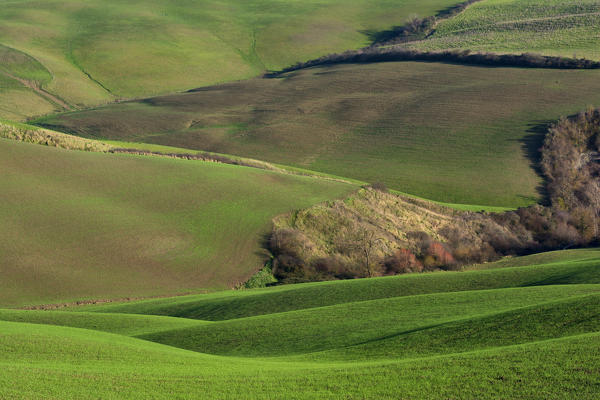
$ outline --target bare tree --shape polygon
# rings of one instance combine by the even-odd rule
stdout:
[[[358,243],[357,241],[356,246],[360,251],[364,258],[364,263],[369,277],[373,277],[373,253],[376,248],[376,244],[384,239],[375,237],[375,232],[373,231],[364,230],[359,236]]]

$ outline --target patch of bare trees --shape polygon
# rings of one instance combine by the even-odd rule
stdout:
[[[508,212],[491,214],[466,212],[454,212],[446,214],[447,223],[436,231],[441,240],[434,240],[429,234],[419,231],[405,233],[409,246],[390,247],[390,240],[383,240],[362,221],[364,217],[357,212],[351,230],[327,253],[315,247],[316,239],[309,237],[299,229],[276,229],[271,236],[269,247],[274,257],[273,272],[281,282],[295,282],[377,276],[442,269],[446,270],[458,268],[462,265],[490,261],[504,255],[522,255],[542,251],[596,245],[600,242],[600,109],[590,109],[570,118],[563,118],[549,129],[542,148],[541,167],[546,181],[549,204],[531,206]],[[368,190],[374,190],[374,200],[390,197],[390,203],[383,203],[386,208],[395,201],[383,185],[371,185]],[[329,238],[328,232],[320,232],[322,238]],[[379,231],[390,237],[395,236],[389,232]],[[341,228],[328,225],[328,230]],[[435,209],[436,214],[443,210]]]

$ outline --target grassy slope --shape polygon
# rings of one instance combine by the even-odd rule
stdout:
[[[452,203],[510,206],[528,205],[540,198],[536,188],[541,182],[532,168],[528,154],[539,148],[545,131],[544,124],[575,112],[600,101],[600,72],[471,67],[441,64],[404,62],[338,66],[306,70],[278,79],[257,79],[202,89],[195,92],[107,106],[93,110],[66,114],[37,121],[88,137],[144,142],[241,155],[371,182],[382,181],[391,188],[431,199]]]
[[[548,285],[488,290],[468,277],[474,274],[498,274],[498,280],[511,283],[504,274],[511,269],[527,271],[528,267],[503,268],[454,274],[431,274],[450,280],[458,274],[471,282],[471,291],[453,292],[452,284],[437,283],[436,288],[444,293],[398,297],[391,293],[379,300],[358,301],[351,295],[376,290],[382,280],[343,281],[336,284],[351,288],[342,304],[267,315],[213,323],[166,317],[76,312],[0,310],[0,397],[53,398],[197,398],[340,398],[498,398],[595,398],[600,378],[598,307],[600,298],[597,280],[599,262],[597,257],[584,274],[573,275],[572,266],[590,261],[593,250],[546,254],[543,258],[556,263],[533,268],[531,279]],[[209,352],[231,354],[226,357],[194,352],[90,329],[99,329],[129,335],[141,333],[144,338]],[[281,293],[281,287],[266,290],[228,293],[243,300],[251,300],[251,293]],[[546,269],[564,278],[556,286],[547,280]],[[299,294],[315,285],[289,286]],[[77,329],[46,324],[83,327],[88,329]],[[314,295],[324,305],[328,298]],[[165,331],[170,324],[179,330]],[[527,261],[514,259],[515,266]]]
[[[578,398],[593,398],[598,380],[598,334],[591,334],[550,341],[450,356],[390,362],[345,364],[284,362],[272,363],[213,357],[110,334],[77,329],[2,322],[1,352],[0,392],[4,397],[51,398],[158,398],[195,398],[245,399],[283,397],[294,399],[325,398],[398,398],[399,393],[408,398],[454,397],[487,399],[496,398],[565,398],[577,394]]]
[[[354,302],[332,306],[219,322],[207,325],[180,328],[140,335],[144,339],[200,352],[213,354],[254,357],[283,356],[316,352],[334,349],[339,353],[350,353],[347,357],[365,359],[381,357],[380,347],[386,347],[386,340],[401,341],[386,348],[390,358],[403,357],[416,357],[419,353],[401,354],[404,336],[433,329],[436,333],[444,330],[444,325],[465,324],[453,320],[468,320],[468,326],[477,325],[484,314],[492,314],[491,319],[506,321],[522,315],[523,310],[514,310],[521,307],[553,308],[553,305],[542,307],[540,303],[563,300],[579,295],[596,294],[590,297],[577,298],[558,305],[559,310],[553,312],[565,314],[570,309],[577,321],[590,322],[574,333],[584,333],[600,329],[600,319],[593,319],[600,303],[600,285],[568,285],[566,286],[506,289],[400,297],[362,302]],[[550,322],[532,318],[527,314],[531,323],[541,326]],[[571,303],[581,303],[585,310],[580,312]],[[524,335],[527,329],[515,330],[514,335]],[[557,333],[549,331],[545,338],[554,337]],[[358,346],[360,349],[346,349],[350,346]],[[371,355],[372,346],[379,348]]]
[[[128,336],[142,335],[177,329],[196,327],[201,325],[210,324],[210,322],[181,318],[159,316],[124,314],[111,314],[84,312],[74,312],[30,310],[0,309],[0,321],[24,322],[38,324],[64,326],[94,330]]]
[[[271,218],[280,213],[346,194],[353,186],[311,178],[279,174],[261,170],[222,164],[169,159],[69,151],[0,139],[0,168],[3,177],[0,181],[0,263],[3,267],[3,277],[0,283],[0,305],[42,303],[83,298],[146,296],[156,294],[173,294],[205,288],[222,288],[244,280],[261,266],[260,236],[268,230]]]
[[[38,85],[48,84],[51,80],[51,74],[40,63],[25,54],[0,44],[0,117],[20,120],[32,115],[44,114],[56,111],[65,110],[51,103],[46,99],[37,94],[33,89],[26,86],[21,80],[27,80]]]
[[[434,0],[425,2],[417,0],[390,1],[343,0],[237,0],[224,2],[220,0],[191,1],[139,0],[125,2],[117,0],[59,1],[15,0],[3,3],[0,16],[0,63],[13,70],[23,68],[11,67],[12,59],[3,56],[1,49],[7,46],[36,61],[39,65],[35,79],[42,70],[51,75],[40,82],[48,90],[73,105],[84,106],[106,102],[117,97],[135,97],[176,91],[204,85],[256,76],[266,69],[277,69],[299,61],[368,44],[367,31],[386,29],[393,25],[402,23],[410,14],[431,15],[459,0]],[[24,103],[35,94],[13,92],[10,98],[0,93],[0,117],[10,118],[44,114],[50,111],[47,101],[26,111],[18,107],[17,99]]]
[[[489,289],[536,286],[552,284],[579,284],[583,283],[600,284],[600,252],[596,250],[578,250],[566,253],[557,252],[525,258],[530,265],[521,268],[521,258],[514,258],[509,261],[516,267],[510,268],[506,261],[501,261],[497,265],[504,268],[467,272],[448,272],[404,275],[393,277],[312,283],[236,292],[224,292],[202,295],[184,296],[175,298],[146,300],[136,302],[74,307],[74,311],[92,311],[114,313],[150,314],[209,320],[223,320],[334,305],[357,301],[361,301],[436,293]]]
[[[590,0],[567,1],[563,0],[485,0],[470,7],[461,15],[442,22],[437,26],[434,34],[426,40],[411,44],[407,47],[431,50],[457,48],[505,53],[513,53],[532,52],[550,55],[585,57],[589,59],[600,60],[600,0]]]

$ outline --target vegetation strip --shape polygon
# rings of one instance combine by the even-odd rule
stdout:
[[[518,55],[512,54],[474,53],[468,50],[423,51],[393,47],[385,48],[377,47],[345,52],[338,54],[331,54],[312,60],[301,62],[281,70],[268,73],[264,76],[271,78],[278,77],[285,73],[314,67],[341,64],[369,63],[401,61],[416,61],[456,63],[468,65],[476,65],[506,67],[561,69],[600,69],[600,62],[584,59],[550,56],[526,53]]]
[[[198,161],[213,162],[267,170],[285,174],[311,177],[343,183],[353,183],[345,179],[311,172],[307,170],[291,169],[276,166],[267,162],[239,157],[229,157],[225,155],[204,152],[188,153],[177,153],[145,150],[141,149],[116,147],[112,144],[106,144],[101,141],[83,138],[76,136],[34,126],[0,120],[0,137],[15,140],[71,150],[76,150],[120,154],[162,157]]]
[[[443,20],[448,20],[460,14],[473,4],[483,0],[468,0],[440,11],[437,15],[423,18],[413,17],[404,25],[395,27],[391,30],[378,32],[372,34],[374,40],[371,45],[358,50],[350,50],[343,53],[329,54],[309,61],[301,62],[278,71],[271,71],[263,76],[268,77],[277,77],[284,73],[318,66],[351,63],[365,63],[399,61],[419,61],[456,63],[468,65],[538,68],[569,69],[600,69],[600,62],[583,58],[550,56],[530,52],[519,54],[496,54],[492,52],[474,52],[468,49],[454,50],[424,51],[417,48],[404,48],[396,45],[425,40],[434,34],[436,25]],[[574,16],[586,16],[595,14],[583,13]]]

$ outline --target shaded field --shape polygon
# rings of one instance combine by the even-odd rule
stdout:
[[[197,292],[202,289],[227,288],[244,281],[261,268],[266,256],[261,250],[261,235],[269,231],[271,218],[281,213],[344,195],[354,189],[352,185],[237,166],[208,162],[72,151],[0,139],[2,179],[0,183],[0,264],[3,268],[0,290],[0,305],[41,304],[64,300],[119,298]]]
[[[199,89],[186,93],[117,104],[86,111],[64,114],[37,120],[39,124],[87,137],[150,143],[245,156],[371,182],[381,181],[393,189],[442,202],[512,207],[528,205],[541,199],[538,189],[541,182],[531,165],[537,162],[537,152],[549,123],[600,101],[600,71],[569,71],[479,67],[417,62],[392,62],[361,65],[342,65],[304,70],[286,74],[277,79],[257,79]]]
[[[567,1],[561,0],[487,0],[472,5],[460,15],[441,22],[437,25],[433,34],[427,39],[406,45],[407,47],[425,50],[460,49],[506,53],[532,52],[550,56],[582,57],[600,61],[600,1],[596,0]]]
[[[493,399],[498,398],[596,398],[600,383],[599,332],[600,282],[598,249],[550,253],[502,261],[486,271],[429,274],[296,285],[248,291],[233,291],[192,296],[198,309],[209,303],[214,308],[203,316],[222,317],[216,322],[169,316],[130,314],[125,310],[146,313],[150,304],[174,305],[186,297],[109,305],[74,307],[67,311],[0,310],[0,396],[24,398],[175,398],[262,399],[283,397],[292,399],[399,398],[423,399],[438,398]],[[242,313],[226,315],[227,303],[215,304],[217,300],[235,300]],[[295,298],[300,307],[286,311],[276,306]],[[271,297],[273,301],[260,303],[254,299]],[[425,286],[414,285],[420,279],[429,280]],[[383,286],[397,289],[382,291]],[[178,315],[173,308],[167,314]],[[332,304],[330,295],[338,297]]]
[[[108,102],[118,98],[129,98],[167,93],[216,83],[253,77],[268,69],[279,69],[293,63],[332,52],[358,48],[369,44],[370,32],[376,32],[404,22],[410,14],[431,15],[454,4],[459,0],[436,0],[424,2],[416,0],[389,1],[293,0],[282,2],[277,0],[193,1],[170,2],[163,0],[107,1],[95,0],[83,2],[77,0],[57,1],[16,0],[4,3],[0,13],[0,118],[22,119],[63,109],[41,93],[30,90],[22,83],[9,79],[6,73],[15,73],[28,82],[41,87],[64,101],[67,107],[83,107]],[[16,88],[2,90],[5,78]]]

